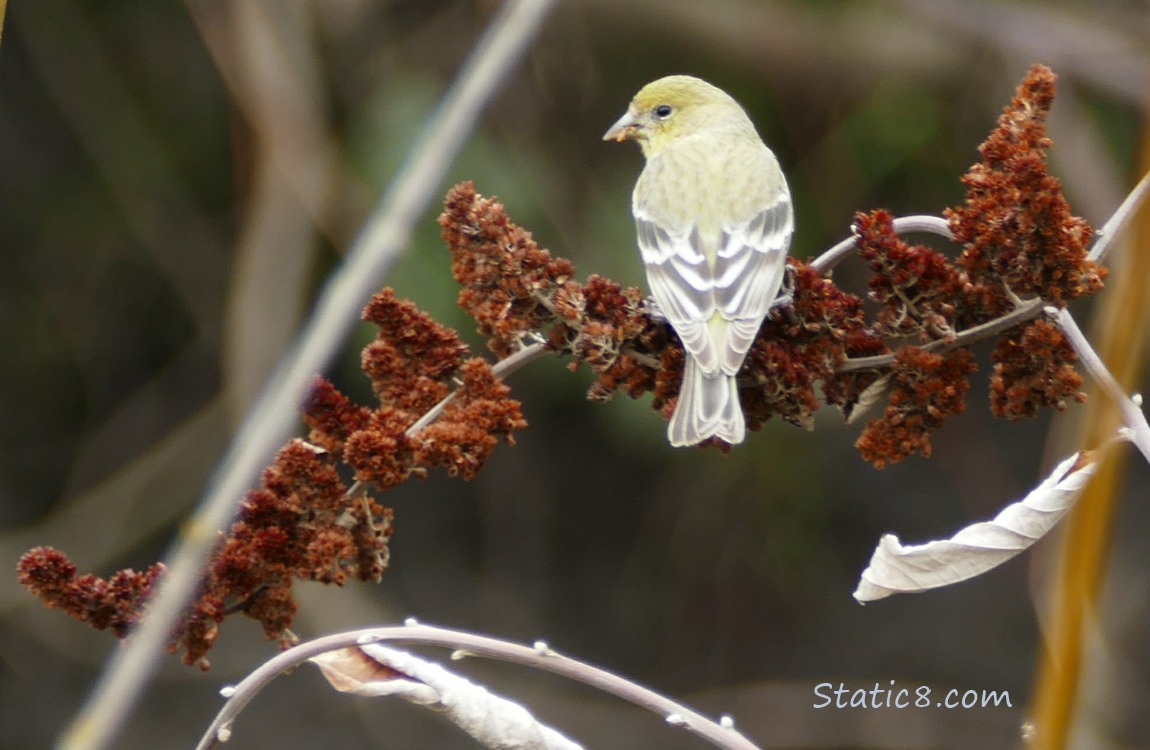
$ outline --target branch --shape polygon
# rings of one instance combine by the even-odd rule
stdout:
[[[1039,297],[1020,303],[1014,310],[998,318],[962,331],[952,339],[941,339],[924,344],[920,348],[926,352],[946,351],[970,345],[978,341],[992,337],[1021,323],[1037,317],[1049,303]],[[840,372],[874,369],[890,366],[895,361],[896,353],[858,358],[849,358],[836,370]]]
[[[1090,261],[1101,263],[1112,248],[1112,243],[1126,228],[1130,220],[1137,212],[1150,188],[1150,173],[1147,173],[1129,194],[1119,207],[1102,228],[1096,232],[1096,241],[1087,257]]]
[[[925,352],[956,349],[996,335],[1026,320],[1036,317],[1047,303],[1039,298],[1019,304],[1012,312],[999,318],[963,331],[955,337],[933,341],[920,347]],[[941,217],[930,215],[916,215],[893,219],[894,230],[901,234],[917,232],[931,233],[953,241],[953,236],[948,222]],[[822,273],[827,274],[856,247],[856,237],[852,236],[838,243],[820,255],[808,265]],[[849,358],[836,369],[838,373],[888,367],[894,363],[897,353],[865,357]]]
[[[1038,297],[1021,303],[1009,313],[1001,317],[960,332],[955,338],[930,342],[920,347],[927,352],[952,350],[992,337],[1021,323],[1037,317],[1050,304]],[[1122,233],[1150,190],[1150,173],[1148,173],[1130,193],[1106,223],[1096,234],[1097,239],[1086,259],[1100,264],[1112,248],[1113,240]],[[952,239],[948,223],[940,217],[923,215],[895,218],[894,227],[899,233],[928,232]],[[851,237],[839,242],[816,258],[809,265],[822,273],[830,272],[855,246],[855,238]],[[848,359],[837,370],[841,372],[883,368],[891,365],[896,355],[890,354]]]
[[[332,688],[340,692],[365,697],[396,697],[435,711],[490,750],[585,750],[582,746],[533,715],[527,707],[449,670],[439,663],[416,656],[406,651],[376,643],[368,643],[315,656],[310,662],[318,667]]]
[[[1021,323],[1037,317],[1050,303],[1036,297],[1021,303],[1008,314],[961,332],[953,339],[933,341],[920,347],[929,352],[959,348],[996,335]],[[1095,234],[1096,240],[1087,257],[1090,262],[1102,263],[1113,247],[1114,240],[1122,234],[1150,191],[1150,173],[1147,173],[1128,195],[1104,225]],[[953,239],[948,223],[944,218],[928,215],[918,215],[894,219],[894,229],[900,233],[925,232]],[[809,265],[824,274],[828,273],[854,249],[856,240],[853,236],[839,242],[813,260]],[[891,354],[848,359],[838,368],[839,372],[884,368],[891,365],[896,355]]]
[[[1086,369],[1100,386],[1113,400],[1121,412],[1124,424],[1131,434],[1130,440],[1150,463],[1150,426],[1141,408],[1142,399],[1140,395],[1128,397],[1067,310],[1047,306],[1045,313],[1060,326],[1070,344],[1075,350]]]
[[[893,219],[894,229],[901,233],[912,233],[919,232],[936,234],[949,240],[953,238],[948,222],[941,217],[930,215],[915,215]],[[856,240],[853,236],[839,242],[812,261],[809,265],[824,274],[828,273],[856,247]]]
[[[234,720],[245,707],[271,680],[320,654],[339,649],[372,643],[409,643],[437,646],[454,649],[453,657],[474,656],[493,658],[548,671],[591,686],[663,716],[665,721],[673,726],[686,729],[724,750],[760,750],[735,730],[726,718],[717,723],[665,697],[616,675],[558,654],[541,642],[529,647],[464,632],[415,624],[352,631],[318,638],[283,652],[260,666],[237,685],[221,691],[228,699],[200,740],[196,750],[211,750],[230,737]]]
[[[524,347],[492,365],[492,370],[496,376],[503,378],[544,355],[547,351],[545,344],[538,342]],[[425,413],[405,431],[406,436],[411,437],[434,422],[455,398],[455,392],[452,392]],[[364,483],[357,480],[350,485],[345,493],[345,497],[351,497],[364,490]]]
[[[164,650],[168,637],[195,592],[202,570],[222,528],[233,518],[244,494],[296,424],[298,407],[314,377],[336,354],[358,317],[358,313],[408,242],[414,224],[431,201],[455,156],[465,143],[486,103],[528,46],[554,0],[509,0],[495,17],[425,129],[426,135],[395,179],[353,245],[343,265],[324,287],[314,312],[292,350],[285,356],[230,446],[193,518],[181,529],[181,539],[168,561],[168,571],[139,629],[109,663],[89,699],[58,742],[64,750],[96,750],[108,747],[142,692]]]
[[[503,377],[510,374],[529,363],[539,358],[547,352],[544,344],[537,342],[524,347],[492,365],[492,370],[497,377]],[[454,400],[455,394],[454,392],[444,398],[421,417],[406,430],[407,436],[412,436],[428,426],[437,419],[449,403]]]

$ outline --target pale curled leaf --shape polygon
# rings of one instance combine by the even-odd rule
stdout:
[[[867,413],[889,393],[892,382],[892,376],[889,372],[878,378],[861,392],[857,400],[845,414],[845,420],[847,424],[855,424],[861,417]]]
[[[854,598],[861,603],[877,600],[896,593],[915,593],[956,583],[979,575],[1005,562],[1031,546],[1057,524],[1072,506],[1093,474],[1097,464],[1092,451],[1082,451],[1061,462],[1044,481],[1023,499],[1008,506],[991,521],[973,524],[962,529],[949,539],[933,541],[917,545],[903,545],[894,534],[886,534],[880,540],[854,594]]]
[[[433,688],[381,663],[370,657],[359,648],[348,648],[325,653],[310,659],[319,668],[332,687],[339,691],[367,697],[374,697],[395,695],[420,704],[435,704],[439,699],[439,695]]]
[[[329,652],[311,659],[337,690],[363,696],[397,696],[442,712],[446,717],[485,746],[501,750],[582,750],[581,746],[539,722],[523,706],[499,696],[445,669],[441,665],[423,660],[406,652],[375,644],[365,644],[358,647]]]

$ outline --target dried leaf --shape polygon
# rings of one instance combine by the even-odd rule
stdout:
[[[1072,506],[1093,474],[1097,464],[1092,452],[1082,451],[1061,462],[1045,480],[1022,500],[1009,505],[991,521],[977,523],[962,529],[949,539],[904,546],[894,534],[883,534],[853,596],[861,603],[877,600],[896,593],[915,593],[956,583],[979,575],[1005,562],[1031,546],[1055,526]]]
[[[846,413],[846,424],[854,424],[877,404],[888,395],[892,382],[892,376],[889,372],[877,379],[863,390],[856,401]]]
[[[442,712],[450,720],[485,746],[499,750],[582,750],[581,746],[539,722],[521,705],[501,697],[435,664],[401,651],[374,643],[330,652],[311,658],[336,690],[363,696],[397,696]]]
[[[341,692],[371,696],[383,694],[375,691],[380,687],[403,681],[407,676],[369,657],[360,648],[347,648],[322,654],[311,659],[319,668],[332,687]]]

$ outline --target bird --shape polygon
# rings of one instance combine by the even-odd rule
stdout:
[[[640,253],[652,298],[681,340],[686,354],[682,384],[666,433],[672,447],[691,446],[715,437],[733,446],[745,440],[745,426],[736,377],[767,313],[776,301],[784,281],[787,254],[795,227],[789,188],[777,158],[764,143],[744,109],[725,91],[694,76],[675,75],[657,79],[638,90],[625,113],[603,136],[604,141],[638,141],[646,162],[633,190],[632,203]]]

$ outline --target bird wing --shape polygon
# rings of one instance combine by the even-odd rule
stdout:
[[[636,208],[635,215],[640,253],[646,268],[650,290],[660,310],[678,334],[685,348],[697,361],[704,372],[716,372],[719,366],[720,353],[708,329],[708,322],[716,309],[712,276],[698,228],[694,226],[678,229],[668,228],[644,211]]]
[[[793,223],[789,196],[784,187],[769,203],[747,220],[723,225],[713,265],[709,262],[701,233],[695,224],[676,230],[667,227],[641,208],[635,210],[640,250],[653,297],[680,337],[686,350],[695,357],[704,372],[713,373],[721,370],[730,375],[736,374],[781,284]],[[727,325],[712,326],[712,318],[716,312]]]
[[[723,351],[722,369],[729,374],[736,374],[781,286],[786,264],[786,256],[793,232],[793,215],[789,194],[782,190],[749,220],[723,227],[722,235],[713,270],[713,296],[715,306],[722,318],[730,323]]]

